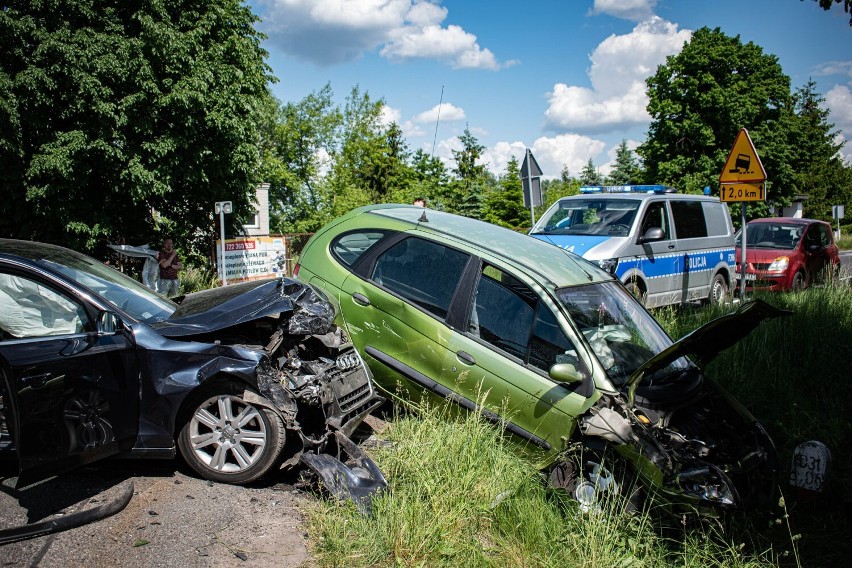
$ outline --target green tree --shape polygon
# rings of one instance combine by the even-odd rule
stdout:
[[[789,160],[785,115],[791,108],[790,83],[775,56],[766,54],[754,43],[742,44],[738,37],[729,37],[718,29],[712,30],[705,27],[696,31],[680,53],[669,57],[647,81],[649,97],[648,111],[652,118],[646,141],[638,149],[649,181],[671,185],[691,193],[700,193],[707,184],[718,190],[719,175],[739,129],[743,127],[748,129],[771,181],[773,198],[784,205],[797,190]]]
[[[633,151],[628,146],[626,140],[623,140],[616,151],[616,156],[612,170],[607,178],[607,183],[611,185],[627,185],[639,183],[640,169]]]
[[[422,149],[417,149],[408,159],[409,170],[407,183],[400,184],[397,188],[392,189],[390,202],[411,203],[415,197],[425,198],[429,207],[444,210],[446,199],[450,192],[450,180],[448,171],[443,161],[436,157],[431,156]]]
[[[827,220],[831,219],[831,206],[839,204],[847,205],[852,188],[848,182],[851,168],[844,164],[839,154],[844,142],[839,141],[833,124],[829,122],[829,111],[823,108],[824,98],[816,90],[816,84],[810,80],[806,85],[798,89],[793,95],[794,113],[790,119],[791,123],[789,139],[793,162],[798,165],[795,174],[798,189],[808,197],[804,204],[805,213],[810,217]]]
[[[601,185],[603,181],[601,176],[598,172],[593,160],[590,158],[580,174],[579,182],[580,181],[582,185]]]
[[[522,184],[520,177],[520,166],[514,155],[508,163],[505,172],[499,179],[499,187],[488,194],[484,201],[483,208],[483,220],[506,227],[513,228],[529,226],[531,221],[529,209],[524,206]]]
[[[261,129],[267,104],[269,73],[253,13],[239,0],[154,0],[147,2],[115,0],[7,0],[0,11],[0,186],[4,198],[0,207],[0,235],[90,246],[100,237],[123,237],[131,242],[148,241],[159,231],[172,231],[183,244],[192,239],[202,243],[211,232],[213,201],[231,199],[239,215],[247,215],[258,174]]]
[[[323,88],[308,95],[300,101],[283,105],[266,140],[263,164],[264,178],[270,182],[270,205],[273,219],[272,230],[279,232],[293,232],[315,230],[328,215],[319,219],[310,218],[325,207],[324,172],[337,152],[338,139],[343,120],[342,114],[332,101],[333,95],[330,84],[326,84]]]
[[[458,137],[463,149],[451,151],[456,166],[453,170],[457,177],[457,181],[452,185],[454,192],[449,198],[447,205],[449,210],[474,218],[481,218],[483,201],[488,182],[487,164],[479,163],[485,148],[470,131],[467,126],[462,135]]]

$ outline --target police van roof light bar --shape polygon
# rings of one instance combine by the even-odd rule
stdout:
[[[607,186],[597,185],[599,186],[584,186],[580,187],[580,193],[590,194],[591,193],[655,193],[659,194],[666,193],[676,193],[677,189],[663,185],[629,185]]]

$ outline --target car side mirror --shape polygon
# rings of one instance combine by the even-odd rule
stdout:
[[[662,228],[656,227],[651,227],[638,239],[638,243],[641,244],[649,242],[653,242],[662,240],[666,237]]]
[[[123,322],[120,316],[114,312],[104,311],[99,314],[97,321],[97,331],[99,335],[114,335],[120,333],[123,328]]]
[[[552,366],[549,371],[549,377],[556,382],[564,384],[572,384],[582,382],[584,378],[582,374],[578,372],[573,364],[567,363],[559,363]]]

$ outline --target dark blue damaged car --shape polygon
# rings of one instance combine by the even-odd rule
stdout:
[[[0,453],[16,456],[21,470],[18,485],[25,485],[71,468],[115,455],[173,459],[178,451],[195,472],[211,480],[237,484],[252,482],[274,467],[290,467],[304,462],[327,480],[349,478],[343,493],[369,490],[384,483],[379,472],[348,438],[364,417],[384,400],[375,393],[369,371],[343,332],[333,324],[334,307],[312,286],[284,278],[238,284],[167,300],[123,274],[87,256],[54,245],[0,239]]]

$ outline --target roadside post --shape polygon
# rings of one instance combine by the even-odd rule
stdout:
[[[523,163],[520,172],[520,176],[522,181],[524,206],[531,209],[532,225],[535,225],[535,215],[534,208],[542,204],[541,184],[540,179],[542,172],[530,149],[527,149]]]
[[[215,202],[214,212],[219,215],[220,227],[221,260],[220,265],[222,285],[226,285],[225,252],[225,240],[224,215],[232,213],[233,210],[231,201],[223,201],[221,202]]]
[[[741,232],[740,298],[744,300],[746,287],[747,245],[746,214],[748,202],[765,201],[766,197],[765,185],[766,173],[746,128],[741,128],[735,140],[720,176],[720,200],[724,202],[741,202]]]
[[[845,211],[845,205],[832,205],[832,214],[833,218],[837,220],[837,239],[841,238],[841,233],[840,220],[844,219]]]

